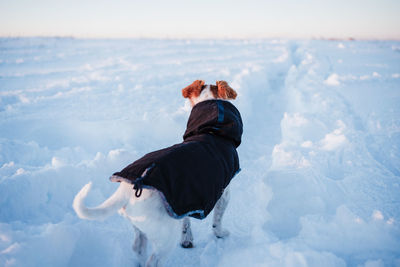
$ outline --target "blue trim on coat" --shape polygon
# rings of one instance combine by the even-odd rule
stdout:
[[[199,215],[199,219],[203,219],[206,217],[204,211],[205,210],[196,210],[190,211],[180,216],[175,213],[170,205],[167,201],[163,193],[155,188],[152,189],[154,189],[159,193],[163,201],[163,202],[168,214],[172,217],[176,219],[181,219],[188,216],[195,214],[197,214]],[[152,186],[147,186],[150,187]]]
[[[239,169],[237,170],[232,178],[232,180],[234,176],[235,177],[240,171],[241,173],[241,168],[237,168]]]
[[[223,123],[224,119],[224,107],[222,102],[218,101],[217,100],[218,112],[218,123]]]

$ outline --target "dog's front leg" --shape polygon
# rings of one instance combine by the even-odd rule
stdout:
[[[213,217],[213,226],[212,224],[214,235],[218,238],[223,238],[229,235],[229,231],[222,229],[221,223],[224,212],[228,204],[229,198],[229,187],[226,187],[222,195],[215,205]]]
[[[184,248],[192,248],[193,246],[193,237],[191,229],[190,221],[189,217],[185,217],[183,220],[182,229],[181,246]]]

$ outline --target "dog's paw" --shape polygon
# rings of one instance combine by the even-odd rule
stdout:
[[[185,248],[193,248],[193,243],[190,241],[183,241],[181,244],[182,247]]]
[[[221,228],[217,229],[219,228],[213,228],[214,235],[218,238],[224,238],[229,236],[230,232],[227,230]]]

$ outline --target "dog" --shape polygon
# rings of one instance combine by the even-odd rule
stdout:
[[[185,248],[193,247],[193,237],[191,229],[189,216],[200,219],[205,218],[214,207],[212,230],[216,238],[223,238],[229,235],[228,231],[222,228],[221,221],[229,199],[229,182],[240,170],[238,157],[236,149],[240,144],[243,127],[239,111],[228,101],[236,98],[237,94],[225,81],[217,81],[215,85],[206,85],[203,80],[197,80],[182,90],[182,95],[190,101],[192,109],[188,122],[183,143],[150,153],[126,167],[120,172],[115,173],[109,178],[114,182],[120,182],[120,186],[110,197],[97,207],[89,208],[84,205],[84,201],[92,186],[91,182],[84,186],[74,198],[73,207],[79,218],[93,220],[102,220],[117,212],[128,219],[133,226],[135,233],[133,249],[137,256],[140,266],[162,266],[165,262],[169,253],[179,241],[181,235],[180,245]],[[148,258],[146,250],[149,241],[152,245],[152,253]]]

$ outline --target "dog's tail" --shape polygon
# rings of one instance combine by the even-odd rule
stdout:
[[[126,190],[126,189],[122,183],[121,184],[114,194],[97,207],[89,208],[85,206],[84,201],[90,190],[92,185],[92,181],[91,183],[86,184],[75,197],[73,203],[73,207],[78,216],[83,219],[94,220],[103,220],[116,212],[125,205],[126,205],[129,199],[129,195]]]

